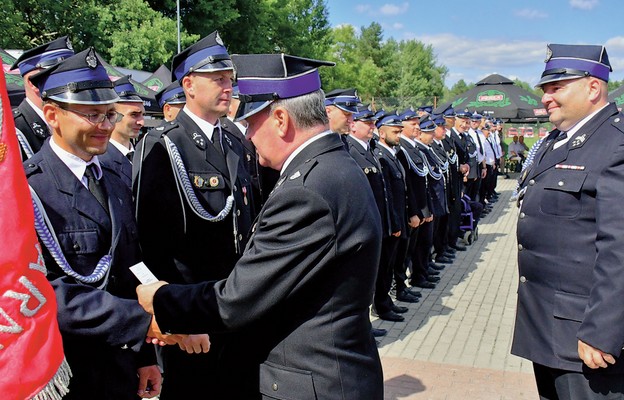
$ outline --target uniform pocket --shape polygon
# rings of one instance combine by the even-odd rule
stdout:
[[[57,235],[59,242],[64,254],[68,255],[88,255],[101,252],[101,241],[99,235],[96,229],[89,230],[80,230],[60,232]]]
[[[287,400],[317,400],[312,373],[309,371],[282,366],[268,362],[260,364],[260,392],[264,398]]]
[[[548,175],[542,183],[544,190],[540,204],[541,212],[548,215],[570,218],[578,216],[581,211],[581,204],[580,200],[582,188],[588,173],[577,171],[557,171],[559,172]]]

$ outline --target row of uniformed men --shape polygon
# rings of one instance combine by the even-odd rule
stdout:
[[[422,106],[416,112],[412,107],[402,113],[380,111],[375,113],[360,102],[355,89],[340,89],[327,93],[326,106],[331,130],[342,134],[347,149],[366,175],[374,194],[383,226],[382,251],[372,313],[383,320],[404,321],[402,314],[409,309],[393,303],[389,295],[391,287],[395,286],[397,300],[412,303],[418,302],[421,295],[415,288],[434,288],[440,279],[437,275],[444,265],[452,263],[456,252],[467,249],[459,241],[463,194],[467,194],[474,210],[484,216],[498,196],[495,190],[497,170],[503,155],[498,131],[502,129],[502,121],[485,120],[479,114],[466,111],[456,112],[450,107],[441,114],[432,114],[432,107]],[[375,330],[378,335],[384,335],[384,330]]]
[[[137,388],[143,398],[160,392],[160,378],[151,349],[143,345],[146,331],[155,329],[155,321],[135,302],[134,281],[127,268],[143,260],[160,280],[185,284],[226,279],[246,246],[253,221],[274,185],[284,182],[270,167],[280,169],[269,153],[258,153],[245,134],[245,118],[280,97],[295,97],[320,87],[317,73],[312,82],[310,71],[326,63],[275,55],[288,83],[284,93],[265,95],[241,94],[241,106],[231,107],[233,63],[218,33],[214,32],[172,58],[172,85],[158,94],[168,122],[149,132],[134,150],[132,143],[143,127],[144,107],[128,77],[112,83],[93,48],[75,54],[65,37],[26,52],[15,62],[26,82],[26,98],[14,114],[28,178],[47,220],[48,231],[38,231],[40,238],[51,235],[56,239],[44,246],[44,255],[59,304],[59,319],[66,355],[74,373],[69,398],[133,398]],[[412,110],[400,116],[385,113],[377,122],[380,140],[374,154],[368,150],[368,134],[359,137],[359,123],[369,124],[372,112],[352,108],[360,102],[354,93],[328,92],[326,109],[333,132],[348,133],[336,121],[333,108],[356,116],[345,142],[351,154],[369,179],[383,224],[382,259],[373,308],[382,318],[397,318],[397,308],[387,295],[392,281],[388,271],[397,270],[397,299],[416,302],[418,294],[407,291],[403,254],[410,254],[412,286],[432,287],[436,280],[428,266],[434,236],[440,239],[436,252],[439,261],[452,256],[453,250],[463,248],[456,242],[459,223],[459,202],[464,176],[470,181],[477,167],[474,145],[459,122],[447,137],[440,117],[419,120]],[[207,382],[211,395],[232,397],[233,386],[246,398],[257,394],[257,385],[239,385],[240,359],[263,357],[254,346],[231,333],[217,333],[176,337],[178,346],[165,346],[162,355],[167,382],[161,394],[163,399],[195,396],[197,382]],[[246,94],[277,81],[271,69],[244,83]],[[238,56],[237,67],[245,66],[245,56]],[[458,113],[456,121],[465,121],[469,114]],[[93,387],[104,388],[94,395]]]

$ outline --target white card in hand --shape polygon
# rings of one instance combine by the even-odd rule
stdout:
[[[141,262],[129,268],[131,271],[137,278],[142,284],[147,284],[157,282],[158,280],[152,272],[148,268],[143,262]]]

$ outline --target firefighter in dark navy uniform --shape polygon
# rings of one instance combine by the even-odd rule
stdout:
[[[174,56],[172,63],[173,78],[179,81],[186,95],[186,105],[173,121],[150,131],[137,147],[133,165],[133,185],[140,238],[145,262],[158,278],[172,283],[187,284],[222,279],[228,276],[245,247],[254,215],[254,204],[251,178],[244,166],[244,153],[241,143],[222,127],[218,119],[228,112],[232,91],[233,65],[225,47],[216,31]],[[167,383],[163,387],[162,400],[191,398],[197,394],[197,384],[216,390],[221,387],[218,374],[226,371],[223,351],[231,336],[214,334],[210,339],[205,335],[192,335],[182,348],[166,347],[163,352],[164,370]]]
[[[49,279],[55,291],[58,305],[58,318],[65,353],[73,374],[66,399],[132,400],[137,398],[137,390],[143,398],[158,395],[161,378],[156,362],[154,347],[144,341],[152,319],[137,303],[135,289],[139,282],[128,269],[141,260],[137,228],[134,220],[131,193],[118,174],[99,160],[109,144],[109,138],[119,114],[114,110],[114,103],[119,99],[94,50],[90,48],[30,78],[42,93],[44,115],[54,134],[44,144],[40,151],[24,163],[28,182],[35,193],[42,223],[37,224],[37,230],[42,246]]]
[[[20,73],[24,80],[24,88],[26,97],[13,112],[15,126],[19,130],[18,136],[23,160],[29,158],[40,149],[44,142],[51,134],[43,115],[42,102],[38,88],[30,82],[30,77],[44,69],[49,68],[75,53],[68,38],[64,36],[25,52],[12,65],[11,69],[19,68]]]
[[[608,102],[608,82],[611,66],[604,46],[549,44],[545,70],[538,85],[543,91],[542,101],[555,128],[540,147],[531,166],[523,174],[519,198],[520,208],[517,226],[519,279],[518,298],[512,353],[533,362],[538,391],[542,399],[624,399],[624,363],[621,356],[624,343],[624,263],[624,220],[622,214],[624,189],[624,117],[613,103]]]
[[[245,118],[249,124],[248,137],[253,141],[262,164],[280,171],[280,178],[261,211],[245,253],[226,280],[195,285],[169,285],[159,282],[137,288],[145,307],[156,316],[165,331],[213,332],[223,330],[235,330],[247,335],[240,345],[246,350],[238,360],[238,371],[231,383],[222,382],[230,394],[214,399],[341,399],[378,400],[383,398],[383,373],[371,329],[369,309],[377,273],[381,242],[381,223],[373,195],[364,174],[346,151],[340,138],[329,130],[318,68],[332,63],[279,54],[232,56],[237,69],[241,100],[237,118]],[[357,197],[358,207],[352,206]],[[197,383],[203,387],[205,379]]]
[[[164,120],[167,122],[174,120],[179,112],[183,108],[186,103],[186,97],[184,91],[177,80],[174,80],[173,82],[156,93],[155,98],[163,112]]]

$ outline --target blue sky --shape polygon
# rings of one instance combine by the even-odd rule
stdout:
[[[543,69],[547,43],[583,44],[605,44],[613,69],[611,80],[624,80],[624,0],[448,0],[410,1],[392,0],[326,0],[331,27],[349,24],[358,29],[375,21],[382,26],[385,40],[391,37],[397,40],[415,39],[432,46],[439,62],[449,68],[446,83],[449,87],[460,79],[475,83],[490,74],[497,73],[512,79],[517,78],[535,85]]]

